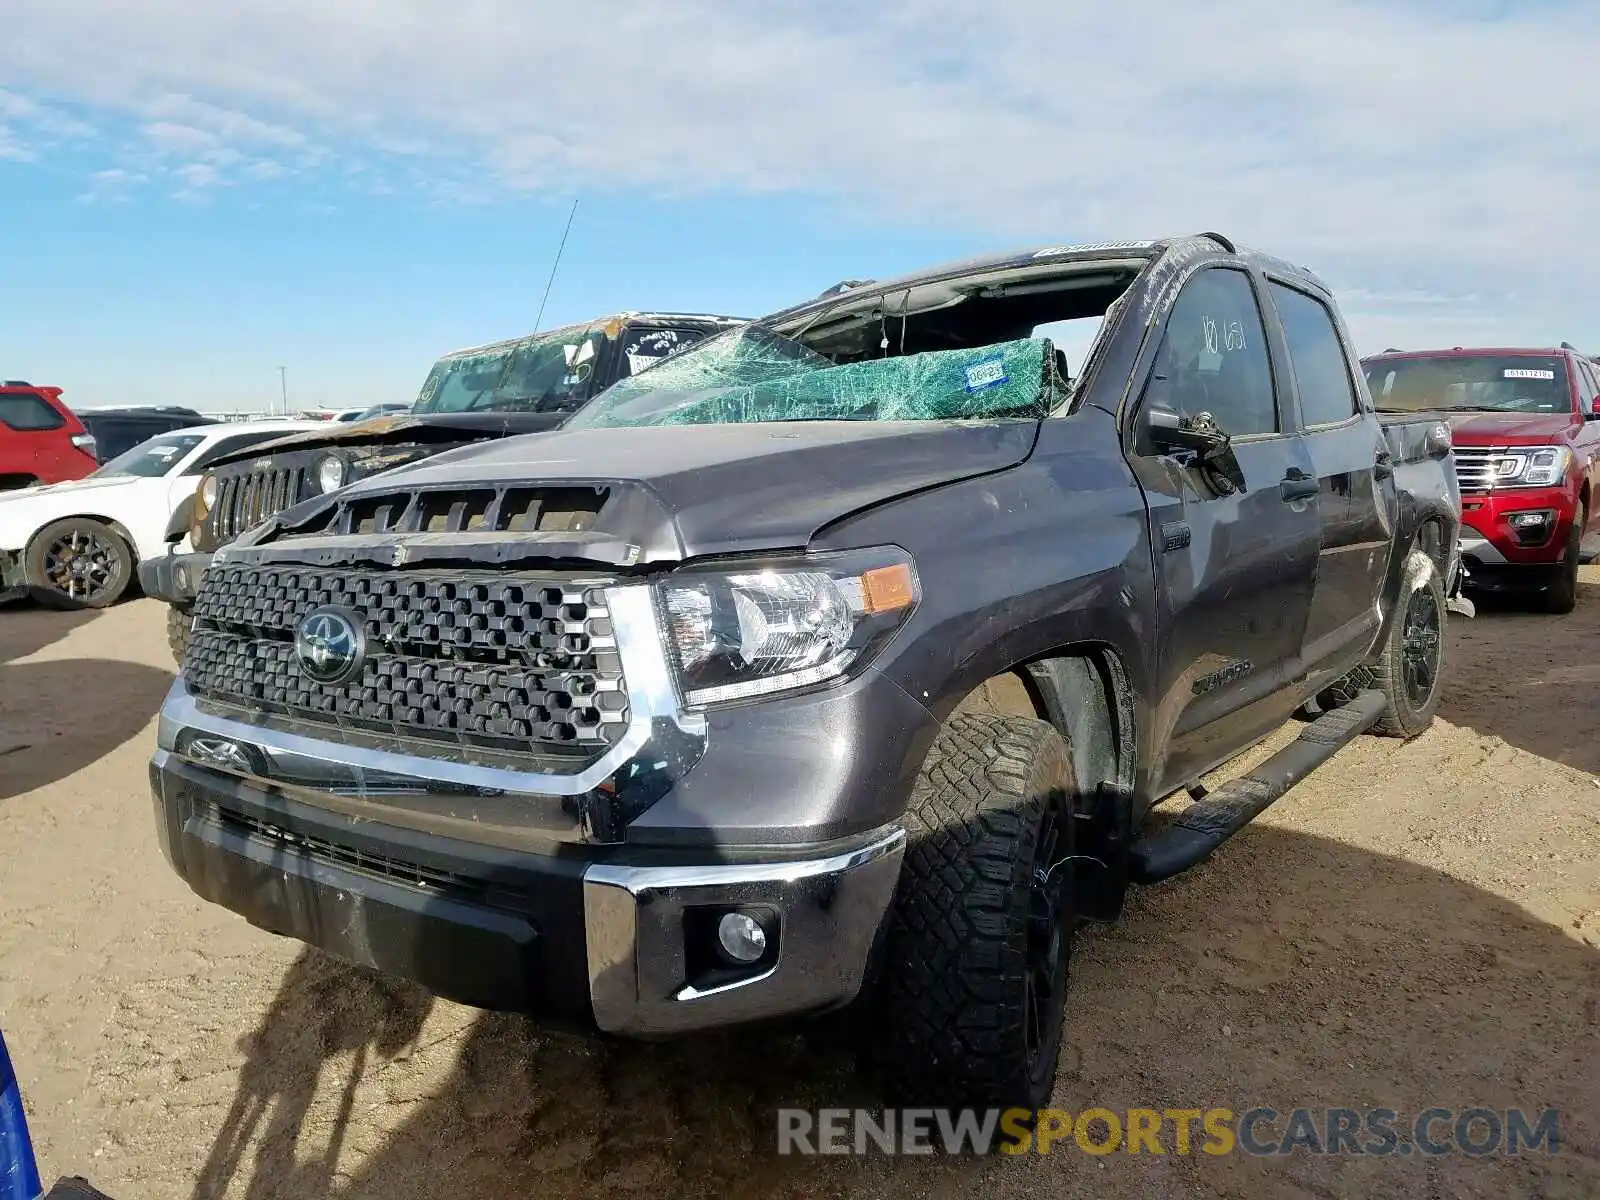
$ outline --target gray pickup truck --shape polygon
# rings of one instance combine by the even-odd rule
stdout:
[[[853,285],[718,336],[611,388],[558,431],[459,450],[288,509],[220,551],[197,598],[192,646],[162,711],[151,775],[162,851],[196,892],[258,924],[475,1005],[533,1013],[550,1023],[639,1037],[844,1008],[894,1096],[954,1105],[1040,1105],[1056,1075],[1071,945],[1080,921],[1115,919],[1128,889],[1193,867],[1357,734],[1418,735],[1439,703],[1459,513],[1449,428],[1438,420],[1379,421],[1333,298],[1311,273],[1208,234],[1162,241],[1048,248]],[[1199,781],[1303,710],[1300,737],[1265,762],[1209,793]],[[1098,316],[1099,330],[1077,375],[1041,328]],[[1153,809],[1187,790],[1187,807]]]

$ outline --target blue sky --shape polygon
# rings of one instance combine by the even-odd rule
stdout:
[[[1363,347],[1568,339],[1600,351],[1600,14],[1593,5],[1424,3],[1286,5],[1249,0],[1192,6],[1161,0],[1098,4],[786,0],[741,9],[694,0],[669,5],[409,0],[141,0],[3,0],[0,58],[0,375],[59,384],[77,406],[168,401],[206,408],[254,407],[275,400],[282,363],[297,407],[410,399],[437,353],[530,330],[571,199],[580,207],[543,325],[639,306],[761,314],[852,276],[874,276],[992,248],[1214,228],[1319,269],[1339,290]]]

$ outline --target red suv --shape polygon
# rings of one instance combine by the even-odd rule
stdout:
[[[75,414],[60,399],[62,389],[55,387],[36,387],[24,381],[8,380],[0,384],[0,491],[26,487],[35,483],[59,483],[83,478],[98,467],[95,440]]]
[[[1558,349],[1461,349],[1411,352],[1389,351],[1362,360],[1370,392],[1379,411],[1440,413],[1452,426],[1456,467],[1462,495],[1461,557],[1469,589],[1525,591],[1549,612],[1567,613],[1575,606],[1582,539],[1600,524],[1600,509],[1593,503],[1600,478],[1600,376],[1594,363],[1564,342]]]

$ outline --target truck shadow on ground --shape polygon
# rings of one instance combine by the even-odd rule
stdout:
[[[21,662],[101,615],[93,611],[60,612],[24,609],[0,613],[0,801],[63,779],[138,735],[150,721],[171,683],[172,673],[135,662],[92,658],[52,658],[35,662]]]
[[[1477,617],[1452,620],[1447,689],[1438,712],[1446,720],[1498,738],[1515,747],[1583,771],[1600,774],[1600,738],[1593,736],[1595,696],[1600,696],[1600,567],[1587,567],[1580,583],[1576,610],[1564,616],[1532,613],[1508,600],[1490,597],[1477,602]],[[1551,703],[1551,694],[1568,696],[1571,708]],[[1551,715],[1570,711],[1570,720],[1551,720]]]
[[[1075,957],[1068,1037],[1054,1103],[1066,1109],[1311,1107],[1384,1105],[1412,1118],[1430,1106],[1559,1109],[1561,1153],[1510,1158],[1147,1156],[1089,1157],[1069,1145],[1046,1158],[802,1157],[775,1153],[778,1107],[871,1106],[876,1097],[846,1056],[785,1032],[756,1030],[659,1044],[603,1044],[544,1032],[526,1020],[461,1007],[307,950],[295,961],[245,1049],[237,1091],[194,1190],[196,1200],[219,1197],[398,1200],[420,1197],[814,1196],[1053,1195],[1090,1185],[1103,1195],[1600,1195],[1600,1074],[1592,1071],[1600,1021],[1600,912],[1576,932],[1539,921],[1510,901],[1414,863],[1278,827],[1250,828],[1206,866],[1158,888],[1135,892],[1120,923],[1086,930]]]
[[[99,616],[98,610],[82,610],[63,612],[34,608],[29,602],[9,603],[0,608],[0,664],[9,663],[28,657]]]

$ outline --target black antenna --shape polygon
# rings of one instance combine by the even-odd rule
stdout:
[[[541,304],[534,325],[535,330],[542,329],[542,317],[570,231],[578,204],[575,198],[555,257]]]

